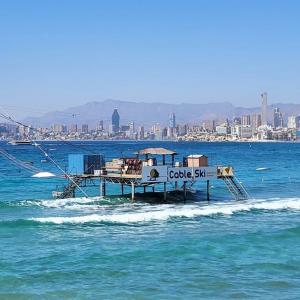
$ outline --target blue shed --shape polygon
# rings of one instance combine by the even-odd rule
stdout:
[[[73,175],[94,174],[94,170],[99,170],[106,165],[105,164],[104,156],[99,154],[100,155],[94,155],[74,154],[69,154],[68,159],[68,174]]]

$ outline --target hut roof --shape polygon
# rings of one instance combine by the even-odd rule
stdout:
[[[170,150],[163,148],[145,148],[147,149],[139,150],[137,153],[140,155],[152,154],[153,155],[173,155],[177,154],[177,153],[171,150]]]

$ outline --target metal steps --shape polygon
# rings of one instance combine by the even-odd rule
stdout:
[[[70,198],[75,197],[75,191],[76,189],[81,183],[84,179],[83,178],[78,176],[79,177],[74,176],[76,177],[72,177],[72,181],[68,182],[70,183],[64,187],[63,191],[56,194],[56,198],[61,199]]]
[[[242,184],[233,176],[222,176],[222,178],[231,194],[233,195],[236,200],[246,200],[250,198],[249,194],[248,193]]]

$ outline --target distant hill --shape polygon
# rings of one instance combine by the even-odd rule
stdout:
[[[112,113],[115,108],[118,109],[121,119],[121,124],[126,124],[130,121],[134,121],[138,124],[143,124],[147,126],[157,122],[166,125],[168,121],[168,115],[173,112],[176,114],[176,122],[181,123],[198,123],[204,120],[224,120],[227,118],[231,118],[245,114],[260,113],[260,107],[247,108],[234,106],[230,103],[226,102],[203,104],[191,104],[187,103],[177,104],[135,102],[115,100],[104,100],[106,101],[89,102],[83,105],[72,107],[62,111],[56,111],[47,113],[40,117],[29,117],[23,121],[34,126],[39,126],[48,127],[55,123],[69,125],[74,123],[81,124],[86,123],[93,127],[102,119],[106,125],[110,123]],[[300,104],[283,104],[279,103],[268,106],[270,120],[272,116],[272,108],[279,107],[286,119],[288,115],[296,115],[300,114]]]

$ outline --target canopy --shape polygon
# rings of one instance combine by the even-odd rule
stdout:
[[[163,148],[145,148],[147,149],[139,150],[137,153],[140,155],[145,155],[149,154],[154,155],[173,155],[177,154],[177,153],[171,150],[170,150]]]

